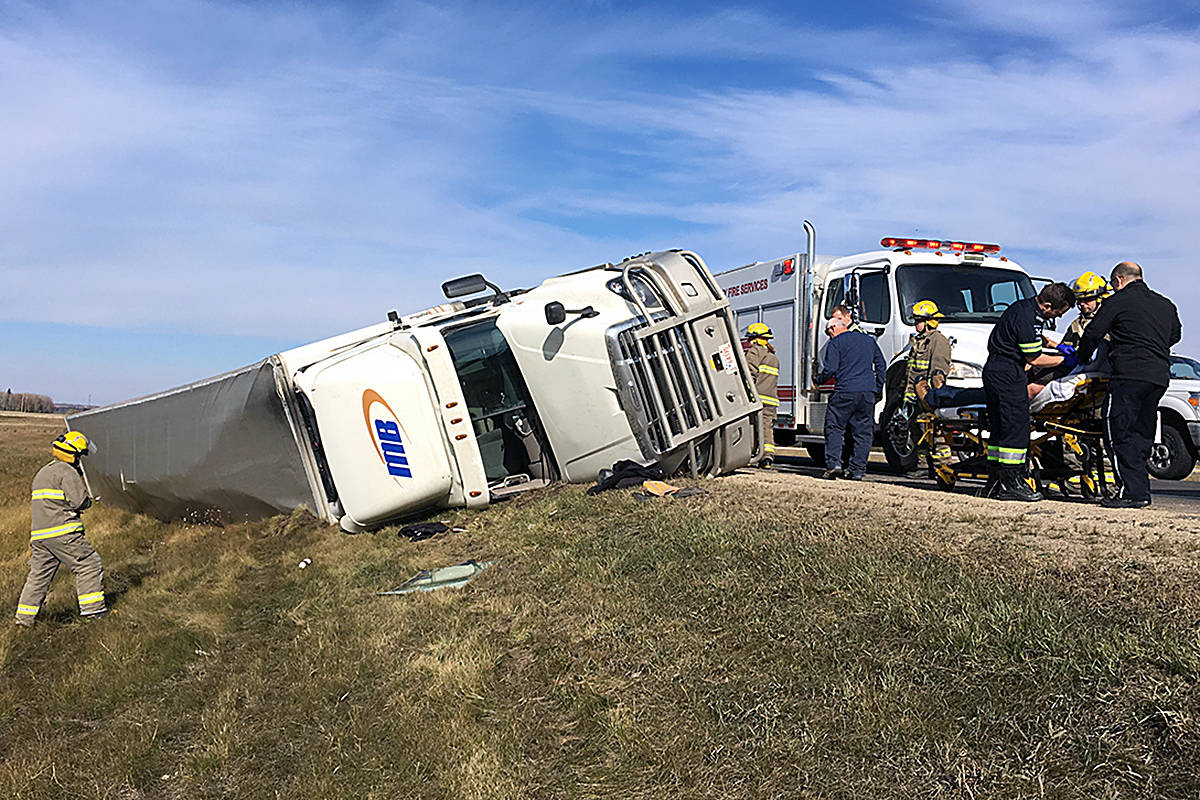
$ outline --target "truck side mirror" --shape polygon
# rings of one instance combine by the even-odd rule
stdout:
[[[509,302],[509,296],[496,285],[488,281],[480,274],[475,274],[457,278],[442,284],[442,291],[449,300],[478,293],[489,289],[494,292],[493,304],[498,305]]]
[[[442,290],[447,299],[453,299],[478,293],[487,290],[487,282],[481,274],[475,274],[454,279],[443,283]]]
[[[854,273],[850,273],[843,277],[843,304],[847,306],[851,311],[852,317],[857,322],[859,318],[859,284],[858,275]]]
[[[566,309],[561,302],[553,301],[544,306],[545,317],[548,324],[554,326],[561,324],[565,321],[567,314],[576,314],[585,319],[589,319],[599,316],[600,312],[596,311],[591,305],[587,306],[581,309]]]

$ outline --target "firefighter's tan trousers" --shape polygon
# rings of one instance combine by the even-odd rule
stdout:
[[[769,405],[764,405],[762,411],[761,419],[764,454],[764,458],[774,460],[776,453],[776,449],[774,441],[774,426],[777,414],[777,407]]]
[[[102,584],[103,570],[100,557],[81,531],[70,534],[31,542],[30,570],[20,597],[16,613],[16,623],[27,625],[33,624],[60,564],[67,566],[74,574],[80,615],[86,616],[101,613],[107,610]]]

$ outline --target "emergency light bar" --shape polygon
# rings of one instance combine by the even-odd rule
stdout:
[[[958,252],[967,253],[982,253],[987,254],[999,252],[1001,245],[943,240],[919,239],[911,239],[891,237],[886,237],[880,240],[880,245],[886,248],[909,249],[924,249],[939,250],[945,248]]]

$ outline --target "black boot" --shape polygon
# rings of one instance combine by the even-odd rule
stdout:
[[[1008,500],[1024,502],[1034,502],[1042,500],[1043,496],[1032,489],[1026,481],[1023,471],[1017,470],[1005,470],[1000,477],[1000,485],[995,497],[1000,500]]]
[[[1000,470],[995,466],[989,464],[988,471],[988,477],[984,486],[979,492],[977,496],[984,498],[994,498],[1000,486]]]

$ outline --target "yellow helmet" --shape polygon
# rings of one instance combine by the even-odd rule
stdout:
[[[926,299],[919,301],[912,306],[912,312],[913,316],[916,321],[923,321],[931,328],[935,329],[939,325],[938,321],[943,315],[934,301]]]
[[[747,333],[750,338],[762,338],[766,339],[773,338],[772,330],[765,323],[757,322],[748,326]]]
[[[1111,294],[1108,282],[1097,273],[1089,271],[1082,274],[1070,285],[1077,301],[1084,301],[1103,298]]]
[[[75,464],[80,456],[88,455],[96,451],[95,446],[89,441],[85,435],[77,431],[69,431],[56,438],[52,445],[52,453],[58,459],[71,464]]]

